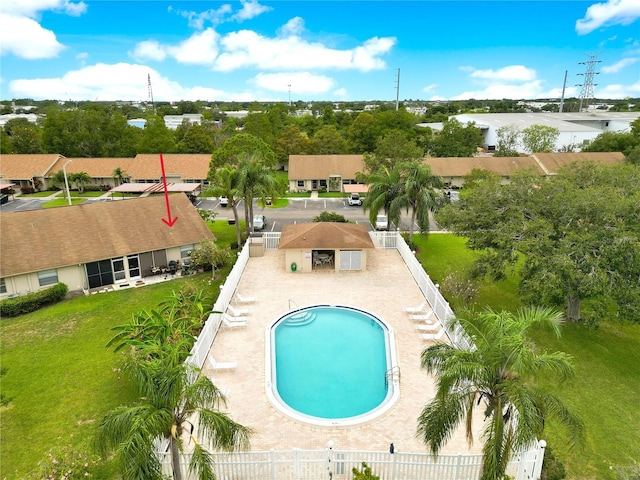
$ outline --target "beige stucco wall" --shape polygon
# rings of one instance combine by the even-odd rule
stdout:
[[[48,288],[52,285],[40,286],[37,272],[5,278],[5,284],[7,292],[1,295],[0,298],[4,299],[13,294],[22,295]],[[58,277],[58,281],[67,285],[69,291],[78,291],[87,287],[84,265],[75,265],[57,269]]]
[[[287,272],[292,272],[291,266],[294,262],[297,266],[296,273],[308,273],[312,271],[312,265],[311,250],[304,250],[286,249],[285,252],[285,267]]]

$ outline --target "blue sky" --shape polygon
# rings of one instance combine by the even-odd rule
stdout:
[[[212,101],[257,101],[320,100],[345,101],[395,100],[399,74],[399,99],[529,99],[559,97],[567,70],[567,96],[578,96],[588,55],[597,55],[594,92],[598,98],[640,97],[640,0],[503,1],[278,1],[98,0],[1,0],[0,5],[0,99],[19,98],[71,100],[147,100],[150,77],[155,101],[203,100]]]

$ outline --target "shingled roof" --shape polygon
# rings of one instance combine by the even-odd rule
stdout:
[[[316,222],[312,223],[289,224],[284,226],[282,232],[279,244],[279,249],[297,248],[306,249],[360,249],[375,248],[367,229],[364,225],[358,224],[331,222]]]
[[[80,205],[18,212],[0,213],[0,229],[2,233],[0,253],[0,277],[5,277],[150,251],[197,243],[214,236],[184,193],[169,196],[172,218],[179,217],[173,227],[168,227],[161,219],[167,217],[165,197],[159,196],[104,202],[89,202]]]
[[[343,178],[350,179],[354,179],[357,172],[363,171],[363,155],[289,155],[288,180],[325,179],[332,175],[339,175]]]
[[[35,175],[40,177],[47,176],[52,166],[60,159],[65,157],[58,154],[2,154],[0,157],[0,174],[4,180],[31,180]]]

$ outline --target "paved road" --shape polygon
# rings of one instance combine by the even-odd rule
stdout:
[[[365,224],[369,230],[373,229],[369,219],[368,212],[364,212],[362,207],[352,207],[347,204],[346,199],[336,198],[317,199],[303,198],[290,198],[288,207],[280,208],[264,208],[254,205],[254,214],[262,214],[266,216],[267,223],[264,231],[281,231],[283,225],[290,223],[301,223],[310,222],[322,211],[334,212],[355,223]],[[17,198],[1,206],[1,212],[16,212],[41,208],[42,204],[50,200],[47,198]],[[220,206],[219,199],[203,199],[197,204],[198,208],[215,211],[218,219],[233,218],[233,210]],[[399,226],[403,230],[409,230],[409,218],[404,214]],[[238,207],[239,217],[244,218],[244,205],[241,201]],[[89,198],[88,201],[111,201],[106,199]],[[436,229],[436,225],[432,221],[431,230]]]

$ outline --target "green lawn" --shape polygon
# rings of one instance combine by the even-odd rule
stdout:
[[[72,190],[71,195],[72,198],[76,197],[81,198],[92,198],[99,197],[108,192],[104,191],[85,191],[82,193],[77,192],[79,191],[73,191]]]
[[[552,351],[563,351],[573,356],[576,373],[576,378],[564,384],[557,393],[579,414],[586,424],[587,440],[583,449],[568,449],[565,436],[551,422],[544,437],[556,454],[565,464],[569,479],[617,478],[614,473],[616,465],[631,465],[634,459],[640,459],[640,410],[637,405],[640,394],[640,324],[623,324],[605,319],[600,321],[600,328],[593,329],[580,324],[565,324],[560,340],[548,332],[536,332],[534,338],[541,349]],[[435,283],[442,282],[446,275],[457,269],[464,269],[471,264],[475,255],[465,247],[464,239],[452,235],[431,233],[427,238],[414,237],[414,242],[419,248],[417,256]],[[474,305],[479,306],[488,305],[497,310],[503,309],[514,310],[522,306],[517,297],[518,275],[513,273],[506,280],[496,283],[482,282]]]
[[[30,194],[20,194],[20,198],[28,198],[47,197],[53,195],[57,193],[59,194],[63,192],[61,191],[43,191],[39,192],[35,192]]]
[[[53,208],[58,207],[69,206],[67,198],[57,198],[43,204],[40,208]],[[71,201],[73,205],[82,203],[86,201],[85,199],[81,198],[73,198],[72,196]]]
[[[229,269],[219,271],[218,280],[210,283],[210,272],[151,286],[75,298],[15,319],[3,319],[0,324],[2,380],[2,395],[12,401],[0,410],[0,479],[34,478],[28,474],[53,446],[73,445],[78,450],[84,450],[102,416],[113,407],[132,400],[133,395],[117,370],[119,356],[103,348],[112,335],[111,327],[128,321],[133,313],[155,306],[185,282],[193,282],[215,296]],[[544,437],[564,462],[571,479],[616,478],[609,466],[630,464],[632,459],[640,459],[640,411],[637,407],[640,387],[640,324],[624,325],[603,320],[599,329],[589,329],[582,325],[566,325],[559,341],[543,331],[534,337],[542,349],[565,351],[573,356],[578,378],[565,384],[557,393],[581,415],[587,426],[587,443],[583,450],[568,451],[562,434],[551,423]],[[417,255],[435,282],[442,282],[447,273],[470,266],[474,255],[465,248],[463,239],[447,234],[430,234],[427,239],[416,237]],[[485,282],[480,287],[476,305],[490,305],[496,309],[517,309],[520,305],[517,298],[517,277],[512,276],[498,285]],[[222,246],[235,242],[235,227],[218,221],[208,224]],[[109,478],[108,467],[94,472],[94,478]]]

